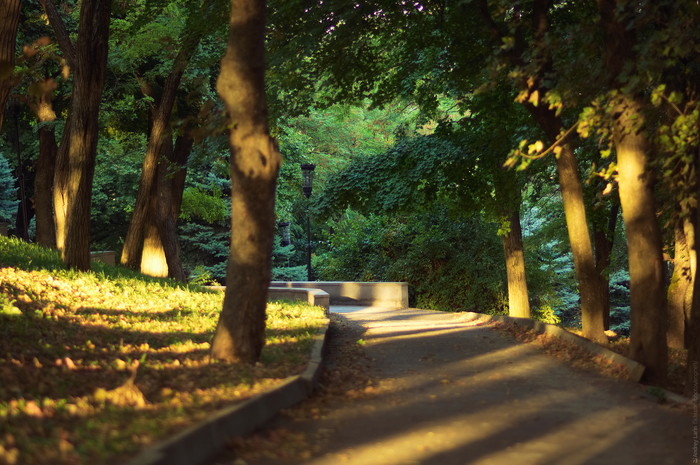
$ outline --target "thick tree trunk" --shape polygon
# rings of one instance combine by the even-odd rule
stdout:
[[[169,276],[174,279],[183,282],[187,281],[182,266],[180,252],[179,242],[176,229],[176,224],[172,214],[173,194],[172,177],[172,173],[169,168],[169,163],[162,163],[158,170],[158,180],[157,185],[155,219],[158,229],[161,244],[165,256]],[[172,142],[171,144],[171,156],[172,154]]]
[[[605,330],[610,330],[610,288],[608,268],[610,266],[612,249],[614,244],[614,238],[619,208],[619,204],[615,203],[611,208],[607,225],[604,226],[599,224],[593,223],[593,232],[595,249],[596,268],[600,281],[603,309],[604,326]]]
[[[157,182],[158,157],[167,138],[171,138],[170,119],[175,101],[176,94],[184,71],[199,41],[193,43],[190,39],[185,39],[185,45],[176,58],[171,72],[167,77],[160,102],[155,110],[147,148],[136,198],[134,210],[125,241],[121,257],[121,264],[136,269],[140,258],[138,254],[143,230],[147,215],[149,198],[153,187]]]
[[[692,305],[692,291],[689,292],[693,284],[691,267],[690,252],[684,229],[684,223],[690,219],[677,218],[674,225],[674,268],[667,294],[668,306],[668,316],[667,343],[670,348],[685,348],[685,331],[690,308],[686,305],[686,298],[689,298]]]
[[[684,347],[687,348],[690,346],[690,340],[693,336],[689,329],[691,322],[691,312],[694,296],[695,282],[697,275],[697,244],[696,229],[698,213],[697,207],[692,209],[691,215],[684,220],[684,231],[689,255],[690,275],[690,284],[686,289],[684,301],[685,327],[684,336],[685,340]]]
[[[53,129],[43,127],[39,129],[39,156],[36,168],[35,188],[34,191],[36,222],[36,242],[40,245],[51,248],[56,248],[56,239],[52,196],[55,170],[56,155],[58,150],[55,137],[55,133]]]
[[[662,385],[666,383],[668,366],[666,337],[667,319],[667,308],[661,234],[656,217],[653,184],[649,174],[645,173],[646,163],[647,138],[637,126],[642,118],[638,103],[624,98],[618,110],[614,130],[614,140],[616,149],[619,191],[628,243],[631,304],[630,357],[647,367],[645,374],[648,381]]]
[[[2,130],[5,110],[9,94],[13,86],[13,80],[15,57],[16,39],[21,8],[21,0],[2,0],[0,3],[0,134]]]
[[[648,143],[644,130],[644,120],[641,110],[642,104],[633,97],[620,92],[615,98],[613,130],[613,139],[617,155],[617,177],[628,244],[631,303],[630,348],[631,358],[646,366],[645,377],[648,382],[663,385],[667,381],[668,351],[666,336],[667,324],[667,304],[661,234],[656,217],[652,177],[646,172]],[[629,11],[627,18],[616,0],[598,0],[605,40],[606,67],[610,75],[610,88],[615,89],[625,86],[618,79],[626,63],[637,59],[634,50],[636,32],[629,21],[636,14]]]
[[[531,318],[526,278],[521,226],[520,223],[519,211],[517,208],[509,217],[510,228],[508,233],[502,237],[506,262],[506,267],[508,283],[509,316],[516,317]]]
[[[232,198],[230,255],[227,266],[226,289],[223,307],[211,347],[211,355],[215,358],[253,363],[259,359],[265,340],[265,328],[267,293],[271,277],[271,263],[275,221],[274,205],[276,180],[282,160],[276,142],[269,134],[264,76],[265,70],[264,44],[265,40],[265,0],[232,0],[231,17],[226,54],[222,60],[221,72],[217,82],[217,89],[228,110]]]
[[[603,296],[598,272],[596,268],[591,240],[586,215],[582,186],[572,145],[567,139],[559,143],[561,151],[557,157],[556,163],[568,232],[581,299],[582,328],[584,337],[597,342],[608,343],[605,333]],[[526,107],[546,134],[552,144],[556,142],[563,128],[563,123],[553,110],[527,103]]]
[[[78,37],[75,47],[70,43],[61,18],[51,0],[45,0],[45,10],[57,36],[62,50],[74,75],[73,91],[68,118],[56,159],[54,199],[57,222],[57,245],[61,249],[63,261],[70,267],[85,271],[90,269],[90,212],[98,132],[98,116],[106,70],[111,3],[97,0],[83,0],[80,10]]]
[[[684,391],[685,396],[691,398],[697,403],[700,390],[700,348],[700,279],[697,279],[697,261],[695,261],[696,271],[696,278],[693,283],[691,304],[686,331],[687,360],[686,379]],[[697,260],[698,250],[698,242],[695,238],[695,231],[700,231],[700,213],[696,213],[695,218],[691,256]],[[700,199],[700,182],[696,181],[695,185],[696,189],[695,191],[696,199]],[[696,165],[700,161],[696,153],[695,161]]]
[[[34,194],[34,206],[36,217],[36,242],[44,247],[56,248],[56,240],[53,203],[53,188],[56,158],[58,150],[54,129],[43,126],[38,129],[39,139],[39,155],[37,161]],[[54,121],[56,117],[52,104],[52,92],[58,87],[53,78],[47,78],[36,87],[41,90],[36,94],[22,99],[33,112],[38,123],[42,123]]]
[[[176,227],[176,222],[182,199],[185,169],[178,169],[173,173],[170,166],[181,166],[176,162],[176,157],[185,163],[192,145],[191,140],[181,136],[174,151],[170,130],[163,143],[160,162],[157,169],[157,181],[152,187],[144,233],[144,243],[141,261],[141,272],[148,275],[158,277],[171,277],[182,282],[186,280],[182,267],[179,243]]]

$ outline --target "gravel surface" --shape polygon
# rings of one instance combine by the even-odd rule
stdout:
[[[510,339],[486,325],[465,322],[460,315],[411,309],[331,307],[333,314],[322,386],[313,398],[279,416],[264,429],[249,437],[232,441],[232,449],[211,464],[262,465],[285,463],[318,465],[479,464],[599,464],[670,465],[694,463],[692,411],[684,406],[658,404],[642,385],[573,368],[531,346]]]

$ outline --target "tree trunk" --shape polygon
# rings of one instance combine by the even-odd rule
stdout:
[[[690,309],[686,331],[687,360],[686,379],[684,391],[685,396],[693,399],[696,404],[700,394],[698,388],[698,384],[700,377],[700,279],[694,279],[692,290],[692,296]],[[698,242],[695,238],[695,231],[700,230],[700,213],[696,212],[693,231],[693,239],[692,244],[688,244],[691,249],[691,257],[695,257],[695,271],[697,274],[697,262]],[[700,199],[700,182],[695,182],[695,191],[696,199]],[[695,163],[700,162],[696,152]]]
[[[53,188],[56,159],[58,148],[55,135],[55,130],[44,125],[39,127],[38,131],[39,137],[39,155],[37,161],[34,194],[34,206],[36,217],[36,242],[44,247],[56,248],[56,240],[53,203]],[[54,79],[49,77],[35,87],[40,90],[35,94],[22,99],[33,112],[38,123],[44,123],[54,121],[56,117],[52,104],[52,93],[57,87]]]
[[[692,287],[692,283],[690,261],[690,252],[683,227],[684,219],[677,218],[674,225],[674,234],[675,238],[674,249],[674,268],[667,294],[668,306],[668,317],[667,342],[669,347],[681,349],[685,347],[686,305],[685,305],[688,288]],[[692,304],[692,293],[690,293],[691,301]]]
[[[258,360],[265,342],[265,328],[267,292],[271,277],[271,265],[275,220],[274,204],[276,179],[282,160],[275,140],[269,134],[265,88],[265,0],[232,0],[231,17],[226,54],[222,60],[217,89],[228,110],[230,154],[231,193],[231,241],[226,280],[226,291],[222,310],[211,347],[211,357],[253,363]]]
[[[57,246],[61,249],[63,261],[70,267],[85,271],[90,269],[90,212],[98,132],[98,116],[106,72],[111,2],[96,0],[85,0],[81,3],[77,43],[74,48],[67,35],[62,20],[51,0],[45,0],[45,10],[58,39],[62,50],[74,74],[74,83],[68,118],[56,159],[54,199],[57,221]]]
[[[21,8],[21,0],[2,0],[0,3],[0,134],[2,130],[5,110],[9,94],[13,86],[13,81],[15,57],[16,39]]]
[[[121,264],[136,269],[140,258],[138,254],[143,230],[147,215],[149,198],[151,194],[153,185],[157,183],[158,157],[167,138],[171,138],[170,119],[180,81],[187,65],[199,41],[192,42],[191,37],[184,40],[185,44],[175,59],[171,73],[167,77],[160,102],[154,112],[153,123],[150,131],[147,149],[142,169],[134,210],[125,241],[121,257]]]
[[[146,275],[156,277],[168,277],[168,267],[165,253],[156,221],[157,199],[157,185],[154,185],[152,191],[149,201],[148,210],[148,215],[145,223],[143,249],[141,256],[140,272]]]
[[[582,186],[572,145],[567,139],[559,143],[561,151],[557,157],[556,163],[568,232],[581,299],[582,328],[584,337],[597,342],[608,343],[605,333],[603,296],[598,272],[596,268],[586,215]],[[560,118],[556,116],[554,111],[546,108],[542,105],[536,106],[527,102],[525,106],[546,134],[552,144],[556,142],[563,128],[563,124]]]
[[[615,96],[613,115],[613,140],[617,155],[617,178],[628,243],[631,304],[630,355],[634,360],[646,366],[645,377],[648,382],[664,385],[667,379],[668,351],[666,336],[667,324],[667,305],[661,234],[656,217],[653,178],[646,172],[648,143],[644,130],[644,120],[641,110],[643,104],[633,96],[620,93]],[[627,18],[616,0],[598,0],[605,40],[606,68],[610,74],[610,89],[623,88],[625,83],[617,81],[626,63],[637,59],[634,50],[636,33],[629,20],[636,14],[629,11]]]
[[[691,315],[691,311],[694,295],[695,282],[697,275],[697,246],[696,229],[698,213],[697,206],[691,209],[691,215],[684,220],[684,231],[689,255],[690,275],[690,283],[686,290],[684,301],[685,327],[684,336],[685,336],[684,347],[687,348],[690,346],[690,338],[693,337],[689,330]]]
[[[502,237],[506,262],[508,284],[509,316],[527,318],[531,317],[526,278],[521,228],[518,208],[509,216],[510,227],[509,232]]]
[[[639,103],[623,98],[614,127],[614,141],[617,154],[617,166],[620,197],[628,243],[631,304],[630,349],[631,358],[647,367],[645,374],[648,381],[662,385],[666,382],[668,365],[666,335],[667,321],[665,285],[665,271],[663,261],[661,233],[656,218],[653,182],[646,170],[647,138],[636,126],[642,120]]]
[[[180,168],[172,175],[172,213],[173,219],[176,223],[180,213],[184,191],[187,169],[187,163],[194,141],[189,135],[183,135],[177,137],[174,150],[173,159],[174,165]]]
[[[43,127],[39,129],[39,156],[36,168],[35,188],[34,191],[36,222],[36,242],[40,245],[51,248],[56,248],[56,239],[52,196],[55,170],[55,166],[56,156],[58,149],[53,128]]]
[[[168,135],[162,146],[161,159],[157,171],[157,182],[153,185],[149,205],[149,212],[144,233],[144,245],[141,263],[141,272],[148,275],[159,277],[171,277],[182,282],[186,280],[182,267],[179,244],[175,223],[176,219],[173,215],[174,205],[173,187],[174,173],[169,169],[174,160],[174,153],[172,139],[168,130]]]
[[[610,293],[609,274],[608,269],[610,265],[617,219],[619,211],[619,204],[615,203],[611,207],[607,225],[603,226],[593,221],[593,231],[595,250],[596,268],[600,281],[603,310],[604,326],[605,330],[610,330]]]

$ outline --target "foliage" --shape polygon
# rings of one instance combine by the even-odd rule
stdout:
[[[487,313],[499,313],[504,311],[503,284],[505,280],[502,246],[493,226],[481,223],[477,219],[451,218],[442,207],[409,216],[387,217],[371,215],[367,217],[348,211],[342,220],[332,223],[334,233],[330,240],[329,252],[315,257],[313,263],[321,280],[374,281],[404,281],[409,283],[411,304],[418,307],[450,311],[473,311]]]
[[[98,142],[91,208],[91,236],[93,250],[114,250],[119,254],[121,249],[133,208],[145,150],[146,138],[140,134],[111,131],[110,137],[101,137]]]
[[[212,278],[222,283],[225,279],[226,273],[226,260],[229,254],[230,234],[230,229],[220,224],[212,225],[189,222],[180,225],[178,229],[180,237],[183,259],[183,265],[193,269],[199,266],[210,273]]]
[[[184,190],[180,216],[181,220],[190,221],[194,215],[208,223],[213,223],[227,219],[229,216],[229,207],[222,197],[222,193],[220,189],[215,186],[211,194],[199,187],[189,187]]]
[[[15,185],[15,178],[7,161],[0,152],[0,221],[10,222],[10,220],[16,215],[18,202],[16,199],[17,197]]]
[[[203,419],[223,406],[242,401],[303,370],[319,326],[324,320],[323,308],[298,303],[276,302],[268,304],[267,341],[260,364],[253,366],[208,361],[208,349],[222,303],[223,293],[210,292],[198,286],[187,287],[168,280],[141,277],[136,273],[101,264],[96,272],[83,273],[62,269],[58,253],[0,237],[0,298],[4,311],[0,313],[0,367],[4,377],[0,389],[0,452],[16,456],[18,463],[109,463]],[[31,256],[31,271],[7,265]],[[44,267],[56,263],[57,269]]]

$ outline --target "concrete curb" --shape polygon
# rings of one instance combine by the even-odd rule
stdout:
[[[291,407],[310,396],[317,384],[321,373],[322,359],[329,319],[325,323],[316,336],[309,363],[303,374],[290,377],[277,386],[242,403],[225,408],[213,414],[210,418],[144,450],[140,455],[127,462],[127,465],[193,465],[204,463],[222,450],[229,438],[249,434],[279,413],[283,409]]]
[[[609,360],[613,363],[623,365],[627,371],[630,379],[638,383],[641,379],[645,369],[644,366],[619,354],[575,334],[571,333],[560,327],[527,318],[521,318],[498,315],[488,315],[470,312],[465,312],[470,321],[480,320],[485,321],[491,321],[508,322],[520,325],[544,334],[551,335],[576,344],[586,349],[594,354],[603,356],[605,360]]]

